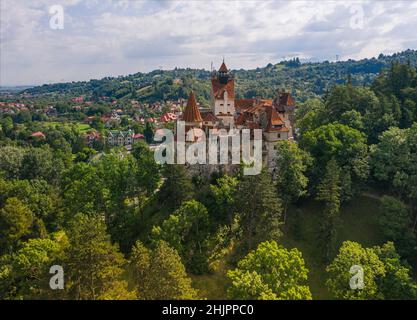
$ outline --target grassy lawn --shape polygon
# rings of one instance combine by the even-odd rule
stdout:
[[[281,241],[284,246],[289,249],[295,247],[301,251],[304,259],[309,270],[309,285],[314,299],[330,299],[332,298],[325,286],[326,276],[325,265],[321,257],[322,253],[317,243],[320,228],[321,212],[321,205],[317,202],[311,200],[303,202],[298,208],[294,207],[290,208],[288,214],[287,223],[284,227],[284,235]],[[341,221],[338,231],[338,245],[347,240],[357,241],[366,247],[382,244],[383,242],[376,219],[378,212],[379,200],[366,196],[360,196],[350,203],[344,206],[341,210]],[[209,275],[192,276],[193,283],[194,287],[198,289],[201,297],[206,297],[209,299],[226,299],[225,281],[226,279],[225,275],[227,267],[223,267]]]
[[[42,125],[48,127],[52,127],[56,128],[59,125],[68,125],[73,123],[74,122],[70,122],[64,123],[66,122],[48,121],[50,122],[42,122]],[[76,122],[78,123],[74,123],[81,134],[91,129],[91,128],[89,124],[81,123]]]
[[[221,271],[217,271],[212,274],[206,275],[191,275],[193,286],[195,288],[198,290],[198,296],[203,299],[205,298],[211,300],[222,300],[227,299],[225,284],[226,278],[225,273]]]
[[[296,247],[301,251],[306,262],[307,267],[310,271],[309,276],[309,283],[314,299],[330,299],[332,298],[325,286],[326,277],[325,268],[326,266],[322,259],[322,252],[317,243],[320,228],[321,210],[320,204],[314,201],[309,201],[302,204],[299,209],[291,208],[288,215],[288,222],[284,229],[283,245],[288,248]],[[342,207],[340,215],[341,222],[338,228],[338,247],[346,240],[356,241],[366,247],[382,244],[383,240],[378,228],[377,219],[379,200],[369,197],[361,196]]]
[[[90,129],[91,129],[90,125],[89,124],[81,123],[77,123],[76,126],[77,124],[77,129],[81,132],[79,133],[83,133],[89,130]]]
[[[146,200],[140,212],[140,219],[137,226],[138,234],[138,239],[145,242],[149,241],[149,236],[151,233],[153,226],[157,226],[162,224],[164,220],[168,218],[170,214],[171,214],[175,211],[167,206],[158,203],[157,197]]]

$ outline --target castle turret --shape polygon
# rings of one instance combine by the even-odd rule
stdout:
[[[201,127],[202,125],[203,120],[200,113],[196,100],[195,95],[193,91],[191,91],[188,100],[186,107],[183,113],[181,118],[185,123],[186,128],[189,127]]]
[[[295,117],[295,100],[290,93],[283,90],[278,89],[276,96],[273,102],[274,107],[279,113],[281,117],[284,121],[286,127],[289,128],[289,139],[294,139],[294,132],[293,132]]]
[[[214,72],[211,79],[212,83],[212,95],[213,111],[214,115],[222,121],[224,125],[231,125],[234,123],[235,109],[235,105],[234,78],[223,61],[223,62],[218,72]]]

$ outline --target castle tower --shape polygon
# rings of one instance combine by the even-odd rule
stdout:
[[[181,121],[182,119],[185,123],[185,127],[187,131],[189,128],[196,127],[201,128],[203,120],[200,113],[196,100],[195,95],[193,91],[192,90],[189,96],[187,104],[182,116]]]
[[[264,145],[266,152],[266,164],[269,168],[273,168],[277,165],[275,164],[277,155],[276,145],[277,141],[282,140],[288,140],[289,128],[285,126],[285,123],[278,112],[273,105],[266,108],[264,115],[267,118],[263,121],[264,125],[263,131],[264,139]]]
[[[234,79],[233,75],[229,71],[223,60],[222,65],[218,71],[213,73],[211,81],[212,83],[212,104],[213,114],[219,119],[223,122],[223,125],[229,126],[234,124],[235,106]]]
[[[289,128],[289,135],[288,137],[291,141],[294,137],[294,133],[293,131],[295,119],[295,100],[290,93],[283,90],[278,89],[275,99],[273,100],[273,104],[274,108],[278,111],[281,117],[284,121],[286,127]]]

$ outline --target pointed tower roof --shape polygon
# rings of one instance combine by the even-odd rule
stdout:
[[[289,131],[282,120],[275,108],[273,106],[269,106],[266,110],[267,118],[268,121],[266,129],[267,132],[271,132],[276,131],[281,132],[285,132]]]
[[[185,122],[202,122],[203,120],[200,113],[199,109],[198,109],[196,100],[195,95],[193,91],[192,90],[188,99],[187,105],[183,113],[182,118]]]
[[[227,66],[225,64],[224,59],[219,70],[219,72],[226,72],[224,73],[228,72]]]

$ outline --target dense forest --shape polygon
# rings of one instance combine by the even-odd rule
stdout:
[[[237,80],[236,94],[238,98],[250,98],[259,96],[266,97],[274,97],[276,88],[282,88],[288,90],[301,102],[309,98],[319,97],[336,84],[345,83],[347,78],[351,78],[353,85],[370,85],[378,73],[383,69],[389,66],[392,61],[405,63],[409,61],[413,66],[417,66],[417,50],[408,50],[393,55],[385,56],[381,54],[378,58],[366,59],[356,61],[352,60],[335,62],[301,63],[297,58],[275,64],[269,64],[264,67],[251,70],[232,70]],[[116,99],[134,99],[144,102],[151,102],[167,100],[176,100],[180,98],[186,99],[190,89],[194,89],[199,96],[198,101],[207,102],[210,96],[210,86],[209,82],[210,72],[202,69],[175,69],[170,71],[156,70],[149,73],[140,73],[114,78],[106,78],[84,82],[61,83],[39,86],[23,91],[32,94],[51,94],[55,93],[77,95],[91,95],[97,99],[102,96],[107,96]]]
[[[240,96],[272,96],[276,86],[285,87],[296,93],[301,102],[296,110],[297,142],[278,141],[277,175],[273,178],[267,170],[256,176],[230,175],[220,170],[209,177],[191,176],[183,165],[157,165],[148,144],[142,140],[136,142],[130,153],[123,148],[104,149],[86,145],[76,125],[61,123],[50,124],[47,119],[1,115],[0,139],[0,299],[268,299],[417,299],[417,242],[416,237],[417,205],[417,52],[407,51],[396,56],[368,60],[331,63],[301,64],[295,60],[248,71],[235,70]],[[84,94],[113,96],[122,99],[160,100],[186,96],[190,87],[199,86],[197,92],[208,96],[207,71],[172,70],[67,84],[48,85],[25,90],[32,94]],[[63,267],[66,286],[61,290],[50,290],[50,268],[55,264]],[[354,264],[363,267],[365,287],[359,290],[349,288],[350,269]],[[42,125],[44,137],[28,137],[28,133]]]

